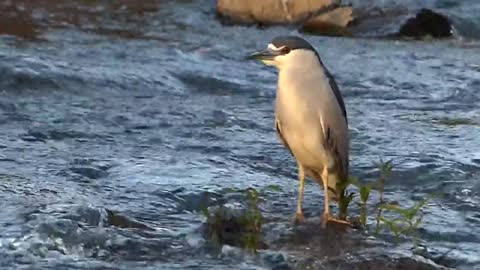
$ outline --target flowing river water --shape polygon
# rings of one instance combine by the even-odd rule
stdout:
[[[377,237],[356,232],[353,236],[322,234],[318,225],[324,196],[316,183],[307,182],[305,199],[307,225],[297,230],[289,224],[295,209],[298,183],[295,162],[277,140],[272,122],[276,83],[276,71],[242,59],[247,53],[264,47],[272,37],[283,34],[301,34],[287,27],[260,28],[241,26],[223,26],[215,18],[214,1],[145,1],[141,4],[124,0],[125,4],[116,6],[106,1],[39,1],[38,7],[22,0],[16,11],[31,15],[17,25],[27,38],[0,35],[0,269],[308,269],[345,269],[381,260],[400,263],[410,257],[409,240],[395,245],[388,235]],[[460,31],[455,38],[443,41],[400,41],[370,38],[344,38],[308,36],[337,80],[346,102],[351,132],[351,174],[367,181],[374,180],[378,173],[375,161],[393,159],[394,171],[386,185],[385,198],[409,206],[433,193],[439,195],[428,203],[418,234],[438,264],[460,269],[480,267],[480,43],[475,39],[478,35],[480,4],[473,1],[425,1],[424,5],[439,9],[453,18]],[[225,192],[231,189],[261,188],[276,185],[282,190],[266,192],[261,202],[269,248],[258,255],[250,255],[226,246],[219,251],[210,251],[198,229],[204,221],[200,207],[244,203],[240,194]],[[0,5],[6,13],[15,0]],[[369,1],[388,7],[394,1]],[[405,1],[405,10],[414,9]]]

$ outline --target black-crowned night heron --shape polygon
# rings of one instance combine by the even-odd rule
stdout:
[[[290,36],[274,38],[265,50],[251,54],[246,58],[260,60],[265,64],[277,67],[279,71],[275,111],[275,121],[277,133],[283,144],[295,158],[298,166],[299,184],[299,191],[296,215],[294,221],[299,223],[304,220],[302,206],[305,175],[318,181],[325,191],[325,206],[321,225],[325,227],[328,220],[347,223],[336,219],[330,214],[329,199],[337,200],[337,183],[347,179],[349,161],[348,152],[349,146],[347,114],[341,94],[333,77],[324,65],[315,49],[306,41],[300,37]]]

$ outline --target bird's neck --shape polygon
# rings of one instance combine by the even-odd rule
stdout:
[[[304,84],[308,85],[308,81],[314,82],[323,81],[321,80],[327,81],[325,70],[322,66],[318,61],[307,61],[303,63],[291,63],[288,65],[283,66],[279,68],[278,85],[281,86],[289,86],[295,88],[299,86]],[[299,83],[300,85],[295,85]]]

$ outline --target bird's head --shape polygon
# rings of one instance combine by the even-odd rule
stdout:
[[[313,63],[317,64],[319,60],[318,54],[312,45],[302,38],[295,36],[280,36],[274,38],[268,45],[266,50],[255,52],[247,56],[246,58],[252,60],[258,60],[269,66],[274,66],[280,69],[290,66],[297,65],[304,65],[309,63]]]

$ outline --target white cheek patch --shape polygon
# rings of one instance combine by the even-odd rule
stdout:
[[[284,46],[283,46],[279,48],[274,45],[271,43],[269,44],[268,44],[267,48],[275,51],[279,51],[283,49],[284,48],[286,47]]]

